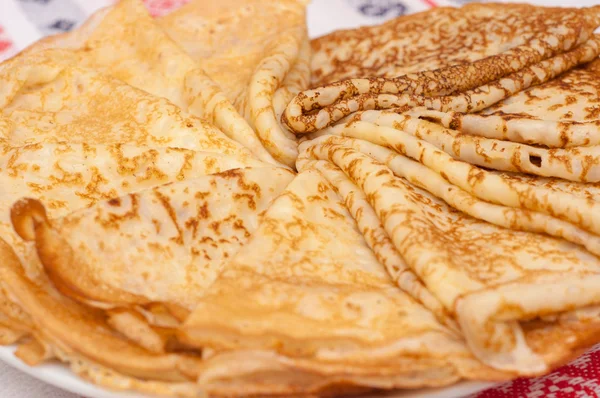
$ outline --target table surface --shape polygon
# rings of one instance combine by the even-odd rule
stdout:
[[[5,364],[0,363],[0,397],[5,398],[77,398],[77,395],[66,392],[36,379]]]
[[[46,35],[58,33],[71,29],[93,12],[114,2],[114,0],[46,0],[40,1],[0,0],[0,61],[9,57],[33,42]],[[423,11],[433,6],[456,5],[470,2],[465,0],[313,0],[308,12],[309,34],[314,37],[327,33],[332,30],[379,23],[386,19],[405,13]],[[545,377],[534,379],[520,379],[479,394],[476,398],[505,398],[514,397],[537,398],[582,398],[591,397],[600,398],[600,345],[572,363]],[[39,381],[0,362],[0,397],[5,398],[77,398],[74,394],[68,393]],[[161,15],[187,2],[189,0],[144,0],[151,13],[156,16]],[[533,4],[559,6],[567,5],[564,0],[522,0]],[[573,0],[568,2],[569,6],[590,6],[600,4],[600,0]]]

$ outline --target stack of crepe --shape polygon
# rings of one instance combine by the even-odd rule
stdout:
[[[339,32],[308,42],[304,0],[193,2],[158,20],[151,19],[139,0],[124,0],[96,14],[77,31],[43,40],[0,66],[1,193],[0,202],[0,343],[19,345],[15,355],[32,366],[53,358],[64,362],[78,375],[108,388],[169,396],[242,396],[331,395],[448,385],[463,380],[501,380],[543,374],[600,341],[600,140],[600,40],[592,33],[600,24],[600,9],[553,9],[519,5],[472,4],[461,9],[441,8],[374,27]]]

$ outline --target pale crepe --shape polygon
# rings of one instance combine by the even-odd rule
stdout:
[[[553,179],[542,179],[519,174],[490,171],[453,158],[433,145],[404,131],[406,126],[418,126],[422,121],[414,118],[406,117],[403,123],[395,129],[360,121],[353,121],[322,132],[344,135],[369,141],[392,149],[421,163],[436,173],[449,183],[458,187],[475,197],[488,203],[532,211],[546,215],[532,223],[545,232],[585,246],[596,254],[595,237],[600,235],[600,206],[598,184],[585,184]],[[558,224],[550,219],[564,221]],[[494,218],[489,212],[490,220]],[[529,220],[522,225],[529,224]]]
[[[327,63],[324,59],[331,59],[331,66],[321,68],[321,76],[336,76],[326,79],[329,85],[303,92],[294,99],[284,114],[284,122],[296,133],[311,132],[327,126],[356,110],[385,109],[396,106],[422,104],[432,109],[471,112],[482,109],[534,84],[546,81],[580,63],[591,61],[600,51],[598,43],[587,43],[592,37],[594,29],[600,25],[599,8],[579,9],[560,9],[507,4],[472,4],[459,9],[443,8],[391,21],[383,25],[333,34],[330,45],[322,44],[324,50],[315,54],[314,63]],[[347,79],[333,84],[330,79],[336,80]]]
[[[0,93],[0,104],[1,108],[0,131],[6,143],[16,146],[32,143],[56,141],[85,142],[91,144],[109,144],[114,143],[161,147],[167,146],[197,150],[202,150],[234,155],[242,159],[254,158],[249,151],[203,120],[192,117],[165,99],[153,96],[143,91],[129,86],[118,80],[86,68],[70,65],[69,52],[64,50],[46,50],[27,57],[19,57],[0,65],[0,80],[3,84]]]
[[[260,216],[293,178],[293,174],[282,168],[267,167],[229,170],[225,172],[166,185],[97,203],[90,207],[49,222],[40,203],[29,199],[16,203],[12,212],[13,225],[22,238],[29,240],[35,239],[38,255],[49,276],[62,293],[94,306],[134,307],[159,302],[192,311],[208,287],[212,284],[224,265],[248,240],[258,226]],[[127,323],[136,319],[123,319]]]
[[[6,62],[0,66],[0,78],[3,82],[2,110],[0,116],[0,143],[4,151],[0,161],[3,166],[0,178],[3,182],[0,222],[3,237],[12,245],[16,244],[8,226],[9,206],[23,196],[42,199],[50,211],[49,217],[64,215],[73,210],[88,206],[99,200],[120,196],[125,193],[172,181],[249,165],[262,165],[250,152],[204,121],[189,116],[167,101],[128,86],[119,81],[84,68],[67,66],[60,57],[63,51],[49,50]]]
[[[115,6],[101,10],[92,16],[80,29],[64,34],[45,38],[25,50],[24,54],[46,49],[59,48],[73,50],[67,55],[73,64],[90,68],[108,74],[158,97],[164,97],[182,109],[212,122],[226,134],[252,151],[257,158],[270,163],[277,163],[261,144],[253,130],[232,105],[219,88],[190,57],[185,51],[172,41],[150,16],[140,0],[121,0]]]
[[[277,91],[282,88],[294,94],[308,87],[309,71],[308,65],[310,53],[305,23],[305,9],[307,2],[303,0],[265,1],[255,0],[251,1],[229,0],[209,3],[199,0],[195,0],[161,19],[160,24],[174,40],[179,43],[220,87],[237,109],[255,129],[262,143],[277,160],[289,166],[293,166],[297,153],[297,145],[294,136],[280,126],[276,107],[280,108]],[[290,74],[297,77],[288,78]]]
[[[437,321],[435,316],[398,289],[374,256],[327,181],[316,171],[301,174],[281,193],[293,174],[277,168],[280,178],[277,182],[271,169],[246,169],[168,185],[100,204],[49,223],[37,202],[23,201],[14,206],[13,223],[22,237],[35,240],[38,251],[50,277],[63,293],[92,305],[109,302],[123,306],[142,305],[157,301],[194,310],[184,325],[185,346],[217,349],[217,354],[200,367],[200,385],[208,391],[242,394],[308,393],[332,389],[339,391],[363,386],[383,388],[442,385],[464,377],[508,378],[482,365],[471,356],[460,337]],[[262,212],[273,197],[277,198],[258,223],[253,213]],[[215,281],[221,262],[230,256],[230,260]],[[182,267],[182,259],[191,257],[190,262]],[[219,196],[220,192],[230,195],[231,199]],[[280,355],[270,352],[276,348]]]
[[[230,351],[247,349],[272,350],[291,358],[312,360],[332,367],[344,365],[343,377],[357,380],[359,385],[392,387],[417,386],[421,377],[417,371],[430,362],[433,373],[438,364],[444,363],[448,371],[464,377],[489,370],[473,361],[458,335],[437,321],[435,316],[398,288],[371,251],[351,217],[327,180],[318,171],[310,170],[299,174],[266,212],[259,227],[246,246],[239,251],[202,298],[182,328],[184,341],[190,345]],[[402,376],[411,371],[416,371],[414,381],[410,382]]]
[[[317,161],[305,158],[299,158],[297,163],[299,168],[304,170],[311,169],[318,169],[341,197],[347,209],[355,220],[365,240],[378,260],[385,268],[389,275],[399,288],[410,295],[417,301],[430,310],[438,319],[442,323],[453,329],[457,329],[455,322],[437,298],[430,293],[423,285],[419,279],[406,264],[394,246],[385,230],[378,220],[377,215],[369,204],[366,195],[347,179],[344,173],[336,166],[330,162],[319,160]]]
[[[176,80],[183,72],[173,69],[172,60],[160,64],[160,53],[175,57],[169,39],[154,41],[152,28],[140,13],[139,2],[124,1],[111,11],[102,11],[83,28],[84,33],[50,39],[0,66],[0,109],[0,138],[3,149],[1,178],[2,186],[0,225],[0,281],[1,339],[3,344],[20,343],[16,354],[30,366],[54,357],[69,363],[75,372],[99,384],[120,389],[134,389],[151,394],[196,396],[201,393],[194,382],[200,367],[197,354],[164,354],[170,343],[169,335],[149,327],[145,320],[134,318],[142,314],[155,323],[181,319],[182,311],[176,306],[161,308],[153,303],[130,312],[121,310],[100,311],[81,305],[62,296],[55,288],[64,289],[64,285],[50,283],[32,247],[22,242],[8,225],[9,206],[22,196],[38,198],[45,205],[50,219],[90,206],[97,202],[166,183],[247,166],[265,167],[249,150],[227,137],[215,127],[181,109],[182,91],[161,80],[169,76]],[[274,175],[262,176],[266,187],[281,182],[285,171],[272,168]],[[140,73],[127,75],[128,68],[136,64]],[[120,45],[117,53],[106,52],[112,45]],[[121,16],[125,23],[116,30],[114,25]],[[132,43],[131,38],[144,39],[145,43]]]
[[[0,65],[1,92],[0,139],[3,151],[0,158],[2,187],[0,201],[0,239],[8,241],[16,253],[9,246],[3,247],[2,266],[13,267],[12,256],[18,256],[21,262],[17,277],[14,269],[0,279],[15,281],[5,284],[0,295],[4,343],[21,342],[18,355],[30,364],[49,357],[39,347],[61,343],[64,350],[82,345],[93,351],[104,345],[101,362],[116,356],[113,348],[82,329],[91,321],[91,328],[105,328],[108,334],[115,318],[112,314],[98,326],[93,319],[77,326],[78,319],[91,310],[62,299],[47,281],[34,250],[18,238],[10,225],[9,208],[17,200],[25,196],[39,199],[47,208],[49,218],[59,217],[97,202],[166,183],[246,166],[265,166],[246,149],[203,120],[190,116],[168,101],[127,85],[121,81],[69,62],[74,58],[71,50],[43,50],[23,55]],[[73,334],[50,337],[40,331],[48,327],[37,318],[46,312],[54,314],[50,319],[58,329],[73,327]],[[114,350],[120,351],[119,344],[133,347],[137,350],[132,355],[147,355],[153,353],[134,344],[150,346],[144,341],[128,342],[120,336],[114,336],[119,342]],[[146,358],[133,363],[125,373],[136,376],[136,367],[145,362],[153,362]],[[157,359],[156,377],[169,372]],[[39,291],[58,300],[34,299]],[[62,316],[72,305],[76,312]],[[95,363],[90,353],[79,353]],[[45,303],[54,307],[49,309],[44,307]],[[117,369],[117,365],[105,365]]]
[[[360,147],[366,154],[353,148],[353,140],[336,137],[324,136],[302,144],[306,153],[300,157],[327,160],[338,166],[357,187],[363,191],[393,243],[406,263],[448,310],[454,313],[471,348],[478,358],[497,369],[513,370],[523,374],[535,374],[547,371],[550,365],[544,360],[545,354],[534,352],[526,341],[518,322],[542,316],[600,304],[600,260],[586,251],[565,241],[538,234],[500,228],[465,215],[394,174],[386,165],[374,159],[399,167],[398,174],[424,180],[419,185],[438,190],[435,194],[447,191],[450,204],[452,185],[430,186],[426,178],[419,177],[406,165],[394,162],[394,153],[378,152],[376,147]],[[496,194],[499,204],[517,192],[500,190],[502,177],[488,175],[472,166],[473,173],[461,181],[455,173],[460,162],[452,161],[440,172],[444,153],[406,134],[387,128],[369,126],[358,122],[335,132],[373,141],[414,158],[436,171],[445,179],[474,195],[496,184],[496,190],[486,190],[489,201]],[[477,200],[466,195],[462,199],[463,209],[477,209]],[[544,204],[558,206],[552,197],[557,191],[541,188],[546,198]],[[534,202],[534,189],[528,189],[529,199],[522,197],[523,202]],[[572,204],[563,203],[571,209],[576,207],[577,197],[571,194]],[[558,234],[568,234],[569,229],[558,226]],[[588,217],[595,212],[588,210],[583,217]],[[546,219],[543,228],[552,224]],[[589,239],[598,239],[595,235],[588,235]]]
[[[26,357],[35,364],[40,359],[56,356],[82,357],[97,364],[139,379],[139,383],[143,385],[146,379],[171,382],[191,381],[194,377],[193,369],[197,369],[198,358],[190,355],[168,354],[153,354],[128,342],[117,335],[107,326],[102,315],[79,305],[57,294],[48,283],[42,282],[35,284],[26,277],[16,256],[9,246],[0,238],[0,250],[3,260],[0,266],[0,284],[2,291],[28,313],[34,328],[33,332],[37,340],[45,342],[37,346],[40,351],[49,350],[40,358],[30,349]]]
[[[339,386],[368,386],[387,389],[400,386],[407,388],[432,383],[431,377],[444,384],[449,377],[502,378],[511,374],[496,373],[461,354],[450,330],[443,328],[432,315],[401,291],[393,288],[394,282],[375,259],[333,187],[316,169],[324,162],[306,161],[309,170],[301,173],[267,211],[261,225],[251,240],[237,255],[201,300],[196,310],[187,320],[183,328],[185,341],[191,345],[227,350],[207,358],[199,382],[209,391],[218,386],[230,392],[298,394],[305,393],[323,394],[326,390],[341,393]],[[528,327],[526,339],[533,335],[539,341],[548,342],[548,337],[565,339],[565,345],[549,347],[531,342],[533,349],[553,366],[569,357],[569,350],[586,343],[583,338],[573,339],[576,330],[566,322],[560,325],[565,336],[549,336],[545,325]],[[435,354],[430,350],[427,336],[440,326],[446,337],[438,336]],[[359,214],[366,214],[369,205],[359,201],[355,203]],[[378,229],[370,218],[366,217],[363,224]],[[599,330],[588,328],[587,339]],[[420,329],[418,336],[409,337],[414,328]],[[352,195],[344,203],[354,202],[359,196]],[[340,182],[339,174],[326,173],[337,177],[333,181]],[[278,354],[265,352],[265,349],[277,350]],[[326,170],[333,171],[336,167],[329,165]]]
[[[420,108],[408,109],[400,109],[393,111],[370,111],[360,112],[352,116],[350,120],[367,122],[379,126],[383,126],[401,130],[429,143],[457,159],[490,169],[512,172],[519,172],[533,175],[532,180],[537,176],[544,177],[556,177],[560,179],[574,182],[573,186],[597,187],[600,177],[598,165],[598,145],[557,148],[550,148],[539,145],[531,145],[468,134],[452,128],[447,128],[441,123],[453,123],[446,119],[447,114]],[[593,122],[586,128],[594,133]],[[490,123],[489,130],[492,135],[494,126]],[[464,116],[450,113],[459,119]],[[554,132],[550,128],[548,138]],[[322,132],[313,134],[318,136]],[[537,121],[529,119],[532,123]]]
[[[337,142],[367,154],[376,160],[386,165],[398,176],[406,179],[412,184],[429,192],[447,203],[454,208],[475,218],[506,228],[541,233],[561,238],[580,245],[584,247],[593,254],[600,255],[600,236],[587,231],[572,223],[564,221],[550,214],[496,203],[491,203],[481,199],[476,192],[466,191],[447,180],[452,179],[457,182],[457,176],[453,173],[440,172],[437,168],[430,169],[424,165],[390,149],[361,140],[348,140],[331,138],[330,141]],[[583,193],[591,198],[600,194],[600,190],[589,187],[578,187],[574,184],[557,181],[539,181],[516,175],[500,175],[506,180],[501,183],[519,182],[525,185],[529,184],[535,187],[568,193]],[[337,181],[336,188],[340,186],[345,181]],[[425,164],[430,164],[426,159],[427,155],[422,158]],[[300,163],[306,162],[306,159],[299,160]],[[364,215],[359,213],[355,217]],[[448,178],[449,173],[453,178]],[[474,182],[470,179],[468,183]]]
[[[16,237],[10,224],[10,208],[18,199],[25,197],[36,198],[43,202],[51,218],[64,216],[72,211],[90,206],[97,202],[120,196],[128,192],[136,191],[172,181],[177,181],[245,166],[252,165],[229,156],[218,154],[171,148],[147,148],[116,144],[112,145],[73,144],[65,142],[56,144],[48,143],[31,144],[19,147],[10,147],[4,144],[4,155],[0,157],[0,166],[3,171],[0,175],[0,236],[16,248],[20,256],[24,249],[23,242]]]

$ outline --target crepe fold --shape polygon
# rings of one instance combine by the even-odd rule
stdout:
[[[69,364],[76,373],[99,384],[118,389],[133,389],[151,394],[196,396],[202,393],[195,384],[200,358],[198,353],[176,354],[170,329],[187,313],[184,305],[155,304],[147,298],[128,307],[122,304],[121,297],[103,284],[86,296],[75,289],[85,270],[75,269],[74,279],[62,283],[61,274],[43,266],[34,245],[21,239],[10,224],[10,208],[20,198],[35,198],[26,202],[50,220],[112,200],[112,208],[122,197],[134,192],[146,198],[154,188],[170,182],[180,183],[231,170],[229,181],[213,194],[238,194],[237,203],[264,206],[291,172],[277,167],[270,167],[241,142],[232,139],[186,106],[185,81],[185,63],[177,54],[187,57],[164,33],[152,46],[154,22],[145,14],[140,14],[140,3],[127,0],[97,15],[79,31],[39,43],[22,54],[0,65],[0,143],[2,150],[0,157],[0,256],[1,260],[0,319],[2,344],[19,343],[17,355],[31,365],[55,357]],[[235,176],[265,172],[260,179],[266,192],[255,192]],[[210,178],[199,183],[208,191],[213,189]],[[150,212],[156,209],[155,203],[145,202]],[[190,60],[190,73],[199,68]],[[259,193],[265,201],[252,202]],[[107,295],[114,301],[107,303],[101,300]],[[26,225],[19,232],[27,231],[34,225]],[[119,29],[112,28],[124,17]],[[168,234],[172,224],[163,225]],[[245,215],[258,214],[240,210]]]
[[[2,258],[0,265],[0,284],[2,292],[27,314],[26,318],[29,324],[28,339],[22,339],[16,355],[32,366],[48,358],[57,358],[68,364],[74,372],[86,379],[110,388],[121,389],[135,389],[146,393],[178,396],[198,396],[202,393],[192,381],[194,377],[193,370],[198,368],[199,358],[192,355],[168,354],[153,354],[124,339],[110,328],[102,314],[80,305],[58,294],[49,283],[41,278],[33,280],[25,274],[21,264],[14,251],[0,238],[0,251]]]
[[[229,100],[255,130],[263,146],[280,162],[292,167],[297,156],[297,143],[294,135],[281,126],[279,121],[285,107],[294,95],[308,87],[310,75],[310,47],[307,35],[305,17],[306,0],[285,0],[251,1],[227,0],[209,4],[203,1],[193,1],[161,19],[160,24],[174,41],[180,44],[219,86]]]
[[[38,201],[24,200],[12,207],[13,225],[22,238],[35,241],[37,252],[48,276],[62,294],[94,307],[132,310],[126,314],[111,312],[110,325],[143,348],[166,356],[167,345],[152,342],[153,329],[135,331],[131,316],[137,308],[159,303],[169,310],[182,308],[184,315],[177,340],[182,347],[209,350],[202,365],[195,368],[199,384],[205,391],[226,394],[321,393],[330,389],[339,392],[361,389],[444,385],[462,378],[504,379],[510,376],[482,365],[474,358],[443,309],[436,315],[400,289],[374,255],[329,182],[315,169],[295,176],[283,169],[253,168],[236,170],[167,185],[99,203],[59,219],[48,220]],[[389,268],[400,266],[397,254],[387,254]],[[438,302],[422,288],[420,297],[425,303]],[[169,328],[173,325],[153,324]]]
[[[383,228],[406,264],[424,285],[456,319],[470,347],[478,358],[495,368],[531,374],[547,371],[549,364],[545,357],[549,354],[532,350],[522,330],[521,322],[599,305],[600,262],[598,255],[600,232],[591,220],[598,214],[597,188],[584,184],[556,180],[554,184],[524,176],[488,171],[452,158],[434,146],[403,131],[360,121],[354,121],[329,129],[330,134],[302,144],[298,167],[302,170],[316,160],[330,162],[338,168],[337,176],[347,187],[338,189],[346,195],[346,203],[352,204],[350,193],[363,191],[363,197],[377,216],[370,218],[378,228]],[[359,220],[365,212],[355,212],[354,217]],[[597,315],[590,322],[598,322]],[[584,198],[582,191],[591,195]]]
[[[53,36],[36,43],[24,52],[42,51],[46,49],[68,49],[71,62],[108,74],[130,85],[166,99],[195,116],[204,118],[223,131],[229,137],[245,146],[259,159],[272,164],[278,164],[263,145],[252,128],[234,107],[231,101],[221,87],[206,74],[201,65],[167,35],[166,31],[148,13],[140,0],[122,0],[113,7],[102,10],[93,15],[87,23],[79,29],[63,35]],[[297,91],[306,88],[302,85]]]
[[[156,302],[192,311],[208,286],[212,284],[224,265],[246,242],[255,231],[259,222],[258,218],[294,177],[292,173],[282,168],[258,168],[236,169],[203,177],[165,185],[100,202],[50,223],[40,202],[28,198],[13,205],[12,221],[16,230],[24,239],[36,241],[37,252],[50,278],[62,293],[93,306],[126,308],[147,305]]]
[[[297,135],[322,129],[355,111],[405,106],[425,106],[430,109],[445,111],[474,112],[484,109],[522,90],[547,81],[579,64],[591,61],[600,53],[598,41],[592,34],[600,23],[598,7],[577,9],[535,7],[526,5],[474,4],[458,8],[444,8],[396,19],[379,26],[337,32],[316,40],[312,66],[314,88],[303,92],[294,98],[284,113],[283,120]]]
[[[49,50],[18,57],[0,65],[0,78],[2,82],[2,112],[0,116],[2,180],[2,212],[1,219],[2,237],[12,245],[19,245],[9,224],[9,207],[21,197],[34,197],[42,200],[49,210],[49,217],[61,216],[100,200],[116,197],[129,192],[161,184],[238,167],[263,165],[246,149],[203,120],[192,117],[165,99],[159,98],[90,69],[68,64],[68,55],[61,50]]]
[[[239,251],[204,295],[181,329],[183,341],[189,345],[233,353],[246,350],[273,351],[289,359],[290,363],[307,364],[328,372],[338,369],[337,378],[361,386],[387,388],[434,384],[427,374],[432,375],[444,384],[454,377],[507,377],[478,363],[470,354],[459,335],[436,319],[433,313],[400,289],[369,247],[359,229],[332,186],[319,170],[311,169],[299,174],[267,210],[260,225],[246,246]],[[199,379],[206,384],[228,380],[234,383],[234,378],[225,371],[212,370]],[[294,384],[296,388],[310,391],[312,382]]]
[[[600,152],[598,107],[598,78],[600,74],[600,61],[596,60],[589,64],[570,71],[542,85],[534,87],[512,96],[483,111],[473,114],[433,111],[425,109],[415,109],[409,114],[432,123],[424,123],[418,128],[420,136],[455,157],[484,167],[507,171],[520,172],[547,177],[559,177],[566,180],[597,183],[600,179],[598,160]]]

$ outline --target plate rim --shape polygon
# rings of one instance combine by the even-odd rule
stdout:
[[[143,398],[148,396],[132,392],[111,390],[92,384],[74,373],[66,364],[59,362],[51,362],[34,366],[27,365],[14,355],[17,347],[13,345],[0,346],[0,361],[5,364],[38,380],[62,390],[75,394],[91,398]],[[444,387],[409,390],[398,390],[376,395],[380,398],[433,398],[437,397],[454,398],[461,398],[497,386],[502,383],[492,382],[462,381],[456,384]],[[368,394],[361,398],[370,398]]]
[[[40,381],[76,395],[92,398],[143,398],[148,396],[125,391],[113,391],[93,384],[77,375],[64,363],[54,361],[34,366],[30,366],[26,364],[14,355],[17,345],[8,345],[6,346],[0,346],[0,361],[5,364]]]

